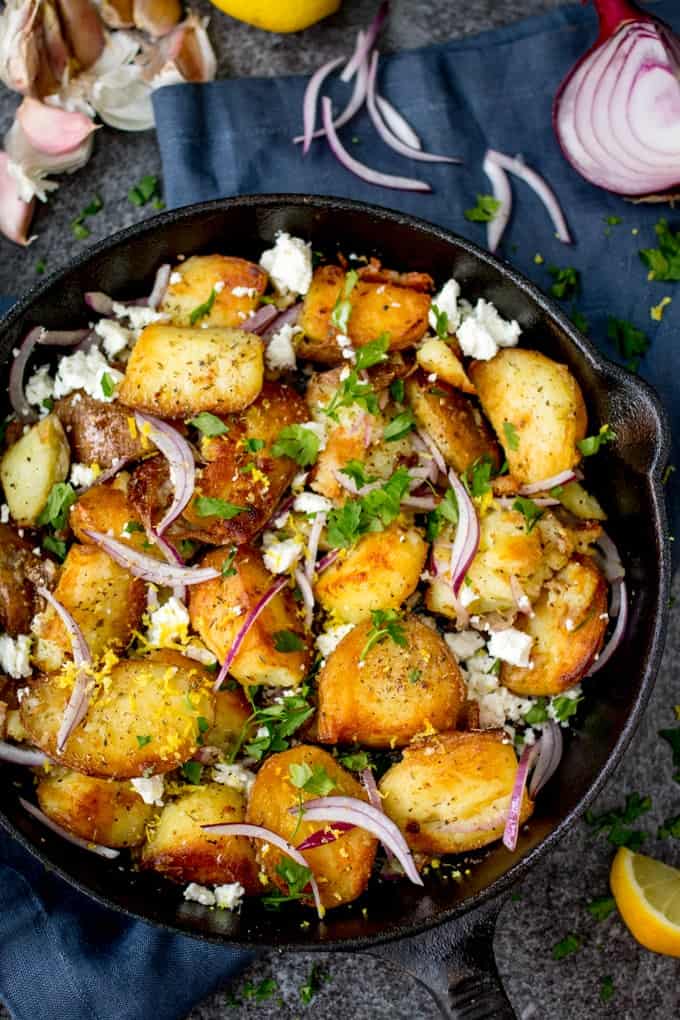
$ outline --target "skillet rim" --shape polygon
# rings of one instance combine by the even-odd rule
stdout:
[[[645,662],[640,689],[609,758],[581,798],[548,835],[494,881],[456,905],[441,909],[436,915],[396,925],[384,933],[312,942],[300,941],[270,942],[189,929],[161,920],[154,920],[93,890],[51,860],[49,853],[26,837],[0,809],[0,825],[48,869],[100,905],[163,930],[216,945],[236,945],[246,949],[322,952],[363,950],[402,938],[415,936],[470,913],[483,904],[499,896],[523,876],[559,842],[597,796],[618,765],[635,732],[649,700],[661,660],[667,626],[670,579],[669,530],[661,475],[670,455],[670,422],[657,393],[647,382],[606,358],[587,337],[580,334],[566,314],[528,279],[510,265],[460,235],[421,218],[389,208],[335,196],[313,196],[297,193],[269,193],[217,199],[170,210],[121,230],[101,240],[34,285],[0,318],[0,334],[20,320],[41,295],[96,257],[130,240],[181,221],[189,221],[195,216],[242,207],[260,209],[291,207],[340,213],[346,211],[420,230],[497,270],[502,277],[531,300],[565,334],[580,358],[585,359],[604,381],[610,381],[614,387],[636,390],[654,419],[655,451],[648,468],[641,476],[647,484],[649,508],[655,524],[659,607],[650,638],[651,651]]]

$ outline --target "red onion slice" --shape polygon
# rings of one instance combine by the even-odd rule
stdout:
[[[524,792],[526,787],[529,771],[540,749],[534,744],[525,747],[520,758],[512,791],[509,810],[502,841],[506,848],[512,852],[516,850],[519,831],[519,825]]]
[[[346,107],[333,121],[336,130],[352,119],[362,106],[365,101],[368,79],[368,70],[367,61],[363,59],[355,78],[355,83],[352,95]],[[314,131],[312,138],[326,137],[326,130],[322,127]],[[362,44],[364,33],[359,30],[356,47]],[[304,141],[304,135],[294,137],[293,142],[298,145]]]
[[[310,583],[314,577],[316,561],[320,539],[327,520],[327,514],[324,512],[320,512],[315,515],[310,531],[305,559],[305,575]]]
[[[311,145],[315,127],[316,114],[320,89],[325,79],[343,62],[344,58],[338,57],[325,63],[312,75],[306,88],[303,100],[303,154],[307,154]]]
[[[563,752],[563,740],[561,728],[556,722],[550,721],[544,727],[537,743],[539,749],[535,766],[529,786],[529,796],[533,801],[558,768]]]
[[[153,529],[149,529],[147,533],[152,542],[156,544],[161,551],[167,563],[171,565],[177,565],[184,566],[184,561],[175,547],[159,533]],[[186,586],[181,584],[173,586],[173,594],[180,602],[186,602]]]
[[[370,803],[376,810],[383,811],[382,804],[382,799],[379,792],[372,769],[368,766],[359,773],[360,780],[366,791]]]
[[[274,845],[298,864],[310,871],[310,883],[318,915],[321,919],[324,915],[325,910],[321,902],[317,882],[307,860],[303,856],[295,847],[278,834],[262,826],[246,823],[220,823],[200,826],[203,830],[217,835],[232,836],[244,836]]]
[[[600,564],[605,575],[609,583],[612,584],[616,581],[624,578],[625,572],[617,547],[611,538],[603,531],[597,540],[596,544],[602,549],[603,557]]]
[[[376,92],[375,101],[382,118],[394,136],[412,149],[422,150],[421,140],[414,130],[398,109],[393,106],[387,99]]]
[[[244,331],[254,333],[261,334],[270,323],[279,316],[280,311],[275,305],[267,304],[259,308],[248,318],[243,321],[239,327]]]
[[[20,797],[19,802],[25,810],[45,826],[68,842],[78,847],[89,851],[105,858],[113,860],[119,856],[120,851],[81,838],[59,825],[50,818],[35,805]]]
[[[70,637],[74,662],[78,670],[73,687],[60,724],[56,742],[57,752],[61,754],[71,734],[83,719],[87,711],[91,692],[90,678],[85,668],[91,664],[92,658],[88,645],[80,628],[70,612],[44,587],[37,587],[36,592],[47,601],[58,614]]]
[[[389,12],[389,0],[383,0],[373,20],[357,45],[341,76],[342,82],[349,82],[363,63],[367,61],[368,56],[373,48]]]
[[[456,497],[458,508],[458,521],[455,537],[451,551],[451,581],[454,595],[458,596],[462,584],[468,569],[478,549],[481,534],[478,517],[473,503],[464,486],[454,471],[450,470],[448,474],[448,479]]]
[[[333,564],[332,563],[336,560],[340,553],[340,549],[333,549],[324,556],[316,565],[316,573],[317,577]]]
[[[305,624],[308,630],[311,629],[313,621],[313,613],[315,602],[315,598],[311,582],[305,572],[301,569],[297,568],[294,573],[294,578],[300,590],[303,601],[305,613]]]
[[[615,653],[622,641],[627,626],[629,613],[629,605],[626,582],[621,578],[613,583],[612,593],[615,585],[619,587],[619,607],[616,625],[609,639],[589,670],[587,676],[593,676],[606,665]]]
[[[320,829],[313,833],[296,846],[299,851],[310,850],[335,841],[339,836],[345,832],[353,830],[355,826],[349,823],[337,823],[331,827],[329,826]]]
[[[417,179],[402,177],[380,172],[368,166],[353,158],[342,145],[333,126],[331,105],[330,98],[323,96],[321,102],[324,127],[328,138],[329,147],[341,165],[361,179],[369,183],[388,188],[410,191],[431,192],[430,184]]]
[[[219,571],[213,568],[187,567],[173,566],[159,561],[138,551],[122,542],[100,532],[85,529],[84,534],[122,566],[129,570],[134,575],[156,584],[169,587],[197,584],[220,577]]]
[[[169,525],[175,521],[189,502],[193,494],[195,485],[195,464],[192,450],[188,443],[176,429],[156,417],[136,411],[135,420],[141,434],[154,443],[167,460],[169,465],[170,480],[174,489],[172,503],[155,529],[156,534],[162,535]]]
[[[161,265],[157,271],[152,290],[148,298],[148,307],[156,311],[163,300],[169,283],[171,272],[171,265],[166,263]]]
[[[521,486],[519,491],[523,495],[529,496],[535,493],[547,491],[555,487],[569,483],[577,478],[577,473],[572,469],[567,469],[551,477]]]
[[[565,243],[571,243],[572,239],[569,232],[565,217],[554,193],[545,180],[535,171],[526,165],[521,159],[510,157],[496,150],[489,149],[486,155],[487,159],[503,169],[519,177],[533,190],[546,209],[553,223],[558,239]]]
[[[84,297],[85,302],[89,308],[101,315],[109,317],[113,314],[113,299],[108,295],[102,292],[85,292]]]
[[[266,343],[286,324],[295,325],[302,309],[302,301],[297,303],[285,309],[277,314],[276,318],[271,321],[264,329],[261,334]]]
[[[401,501],[401,507],[417,511],[431,511],[435,509],[439,502],[432,496],[420,496],[407,495]]]
[[[34,327],[26,336],[22,342],[12,362],[10,369],[8,393],[12,408],[20,420],[27,423],[37,421],[39,416],[29,404],[24,391],[24,375],[27,364],[35,347],[45,331],[43,327]]]
[[[289,582],[287,574],[278,578],[272,586],[259,598],[254,607],[250,609],[230,648],[228,653],[216,678],[213,690],[218,691],[226,678],[230,668],[249,630],[267,605]],[[219,576],[216,570],[215,575]]]
[[[419,429],[417,435],[430,453],[437,467],[442,474],[447,475],[448,468],[442,454],[437,445],[427,432]]]
[[[43,329],[41,336],[37,340],[38,345],[48,346],[72,347],[81,342],[90,336],[91,331],[86,328],[81,329],[60,331]]]
[[[483,168],[491,183],[493,196],[500,204],[495,216],[487,225],[487,246],[492,253],[496,251],[501,241],[509,220],[512,209],[512,192],[510,180],[504,169],[496,162],[490,159],[487,152],[484,159]]]
[[[4,741],[0,741],[0,760],[15,764],[23,765],[28,767],[41,766],[49,763],[50,759],[42,752],[36,749],[19,747]]]

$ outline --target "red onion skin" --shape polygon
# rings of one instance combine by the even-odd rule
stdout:
[[[600,30],[597,40],[585,56],[615,33],[622,24],[627,21],[654,22],[653,18],[644,13],[640,8],[626,0],[593,0],[599,18]]]

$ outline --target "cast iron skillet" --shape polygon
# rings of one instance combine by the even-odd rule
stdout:
[[[500,845],[480,855],[463,881],[428,879],[424,892],[405,882],[374,888],[357,904],[331,912],[320,924],[308,910],[285,909],[278,913],[266,912],[255,899],[247,902],[239,916],[182,902],[181,895],[152,875],[121,870],[52,836],[19,808],[16,782],[0,782],[0,821],[28,849],[77,888],[103,904],[142,920],[208,941],[282,950],[375,950],[400,961],[428,985],[446,1016],[473,1018],[513,1016],[496,974],[491,941],[502,896],[575,822],[615,768],[629,742],[649,696],[662,651],[669,581],[668,537],[661,478],[669,450],[669,426],[655,394],[644,382],[604,359],[555,305],[519,274],[464,239],[412,217],[343,199],[274,195],[225,199],[164,214],[99,244],[30,291],[0,325],[0,357],[5,363],[28,329],[39,324],[52,328],[72,328],[88,321],[82,292],[93,289],[127,297],[148,293],[157,266],[182,254],[219,251],[255,258],[281,229],[311,240],[315,249],[379,255],[390,268],[428,271],[439,281],[455,274],[469,300],[482,296],[494,302],[504,316],[520,321],[524,345],[539,349],[567,364],[582,385],[592,425],[609,422],[619,439],[599,454],[587,480],[610,514],[610,531],[622,552],[632,592],[631,616],[624,643],[611,662],[591,684],[576,734],[568,745],[560,768],[538,799],[536,810],[513,855]],[[30,789],[30,781],[16,768],[12,777]]]

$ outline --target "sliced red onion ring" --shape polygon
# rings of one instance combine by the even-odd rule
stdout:
[[[156,584],[169,587],[183,584],[187,585],[198,584],[220,577],[219,571],[213,568],[187,567],[173,566],[159,561],[103,533],[85,529],[84,534],[122,566],[129,570],[134,575]]]
[[[150,439],[167,459],[169,466],[170,480],[174,489],[172,503],[154,531],[161,536],[167,528],[181,514],[193,495],[195,483],[195,464],[192,450],[188,443],[177,430],[165,422],[153,416],[135,411],[135,420],[141,434]]]
[[[486,155],[487,159],[503,169],[519,177],[534,191],[545,207],[553,223],[558,239],[565,243],[571,243],[572,239],[562,210],[554,193],[545,180],[535,171],[526,165],[521,159],[510,157],[493,149],[489,149]]]
[[[152,542],[156,544],[161,551],[167,563],[174,566],[175,565],[184,566],[184,562],[174,545],[153,529],[149,529],[147,533]],[[186,586],[182,584],[173,586],[173,594],[180,602],[186,602]]]
[[[302,301],[297,303],[282,311],[268,324],[261,334],[265,342],[271,339],[285,324],[295,325],[302,309]]]
[[[148,307],[155,310],[159,307],[165,295],[169,283],[171,272],[171,265],[166,263],[161,265],[158,269],[156,275],[152,290],[148,298]]]
[[[487,246],[492,253],[496,251],[501,241],[509,220],[512,209],[512,191],[510,181],[504,169],[497,163],[490,159],[487,152],[484,159],[483,168],[485,173],[491,182],[493,195],[500,204],[495,216],[487,225]]]
[[[64,331],[44,329],[41,335],[37,340],[38,345],[49,346],[72,347],[80,343],[89,336],[91,331],[87,328],[72,330],[64,330]]]
[[[311,629],[313,618],[313,613],[315,602],[314,592],[310,580],[306,574],[302,569],[297,568],[294,573],[294,578],[300,590],[302,596],[305,612],[305,624],[307,629]]]
[[[401,501],[402,507],[416,511],[431,511],[435,509],[439,502],[432,496],[420,496],[406,495]]]
[[[18,764],[30,767],[48,764],[50,760],[43,752],[33,748],[29,748],[19,747],[4,741],[0,741],[0,760],[14,764]]]
[[[334,825],[330,825],[320,829],[313,833],[296,846],[299,851],[310,850],[335,841],[342,834],[355,828],[354,824],[346,823],[337,823]]]
[[[53,595],[47,588],[41,586],[36,589],[37,593],[49,603],[59,616],[70,637],[74,662],[78,670],[73,687],[60,724],[56,742],[57,752],[61,754],[71,734],[83,719],[87,711],[91,690],[90,678],[85,668],[91,664],[92,658],[89,647],[79,626],[71,614]]]
[[[375,101],[379,111],[392,134],[412,149],[422,150],[422,144],[419,137],[400,112],[387,99],[375,92]]]
[[[322,532],[327,520],[327,513],[320,512],[315,515],[310,531],[305,559],[305,575],[310,583],[313,580],[319,544]]]
[[[270,323],[279,316],[280,311],[275,305],[267,304],[259,308],[249,317],[241,323],[240,328],[244,331],[254,333],[261,334]]]
[[[346,107],[333,121],[336,130],[351,120],[361,107],[365,101],[368,78],[368,68],[367,61],[363,59],[355,78],[355,83],[352,95]],[[314,132],[312,138],[325,137],[325,130],[322,126]],[[356,46],[359,47],[362,43],[364,33],[359,30]],[[295,145],[304,142],[304,134],[293,138]]]
[[[376,42],[378,36],[389,12],[389,0],[383,0],[373,20],[368,27],[365,33],[362,33],[354,52],[343,71],[340,79],[344,82],[349,82],[361,66],[367,59]]]
[[[383,811],[382,804],[382,799],[379,792],[372,769],[368,767],[359,772],[359,777],[363,786],[366,791],[370,803],[376,810]]]
[[[362,163],[351,156],[341,143],[332,122],[332,114],[330,98],[324,96],[321,101],[323,121],[330,149],[341,164],[348,170],[369,183],[388,188],[410,191],[430,192],[431,188],[428,183],[418,179],[402,177],[380,172]]]
[[[508,850],[515,851],[517,845],[522,804],[525,790],[530,769],[539,752],[539,747],[535,744],[525,747],[520,758],[512,791],[509,810],[502,841]]]
[[[577,479],[577,473],[572,469],[567,469],[551,477],[521,486],[519,491],[523,495],[528,496],[538,492],[548,491],[554,487],[566,484]]]
[[[325,911],[321,902],[318,886],[308,862],[298,850],[278,834],[262,826],[245,823],[219,823],[200,826],[203,830],[217,835],[232,836],[244,836],[274,845],[298,864],[310,871],[310,884],[319,918],[323,918]]]
[[[447,475],[448,468],[442,454],[437,445],[427,432],[419,429],[417,435],[423,443],[432,456],[437,467],[442,474]]]
[[[619,602],[618,614],[615,627],[608,641],[588,671],[587,676],[592,676],[604,667],[612,657],[621,643],[627,626],[629,613],[629,605],[626,582],[622,578],[613,582],[612,591],[612,609],[609,614],[613,616],[613,607],[614,590],[618,586]]]
[[[37,421],[39,417],[37,413],[29,404],[24,391],[24,375],[27,364],[35,347],[46,330],[42,327],[34,327],[24,338],[12,362],[10,369],[8,393],[11,405],[18,418],[22,421],[27,422]]]
[[[84,293],[84,299],[87,306],[97,313],[101,315],[109,317],[113,314],[113,299],[108,295],[102,292],[93,291]]]
[[[23,808],[45,826],[71,844],[111,860],[116,859],[119,855],[119,851],[81,838],[59,825],[50,818],[35,805],[20,797],[19,801]]]
[[[596,543],[602,551],[603,557],[601,561],[601,565],[608,582],[612,584],[616,581],[624,578],[625,572],[618,549],[612,539],[603,531],[598,539]],[[617,615],[613,613],[610,615]]]
[[[468,569],[479,547],[480,535],[480,529],[479,520],[473,503],[464,486],[453,469],[448,474],[448,479],[455,495],[458,507],[458,521],[455,537],[451,551],[451,581],[454,595],[458,596],[462,584]]]
[[[241,627],[235,637],[214,683],[214,691],[218,691],[226,678],[230,668],[248,632],[266,606],[289,582],[287,575],[283,575],[277,579],[273,585],[259,598],[254,607],[249,610]],[[219,576],[216,570],[215,575]]]
[[[303,100],[303,154],[307,154],[311,145],[314,132],[319,92],[322,84],[327,77],[343,62],[344,58],[338,57],[325,63],[312,75],[306,88]]]
[[[316,575],[318,576],[331,566],[334,561],[336,560],[340,553],[340,549],[333,549],[326,554],[316,565]]]
[[[537,743],[539,750],[535,766],[529,786],[529,796],[533,801],[558,768],[563,752],[563,740],[561,728],[556,722],[550,721],[544,727]]]

